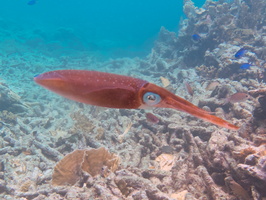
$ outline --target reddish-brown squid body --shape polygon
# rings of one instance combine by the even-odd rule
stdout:
[[[69,99],[88,104],[93,105],[111,108],[130,109],[134,109],[152,107],[173,108],[187,113],[222,127],[230,129],[237,130],[238,127],[222,119],[210,114],[206,111],[196,106],[182,98],[175,95],[163,88],[143,80],[131,77],[114,74],[95,71],[79,70],[58,70],[44,73],[34,77],[34,81],[47,89],[56,93]]]

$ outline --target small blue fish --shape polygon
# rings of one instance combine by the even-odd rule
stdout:
[[[240,68],[240,69],[247,70],[245,69],[250,69],[250,65],[251,67],[252,65],[248,63],[245,63],[241,65]]]
[[[28,5],[32,5],[36,4],[37,0],[31,0],[26,4]]]
[[[201,40],[201,36],[198,34],[193,34],[192,37],[193,40],[197,42]]]
[[[247,49],[243,48],[242,48],[236,52],[235,57],[236,58],[238,59],[244,56],[247,51]]]

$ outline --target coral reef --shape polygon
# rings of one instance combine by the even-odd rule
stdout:
[[[103,168],[106,167],[113,172],[117,169],[119,163],[119,158],[113,154],[111,154],[103,147],[98,149],[84,150],[77,150],[67,155],[55,166],[54,171],[52,178],[52,185],[66,185],[68,184],[73,185],[77,182],[83,179],[82,174],[87,173],[93,177],[97,175],[102,174],[105,178],[107,175],[107,170],[104,171]]]
[[[184,11],[187,17],[180,22],[180,30],[178,34],[169,31],[162,27],[154,47],[146,58],[127,58],[113,59],[103,62],[97,61],[94,56],[83,54],[75,57],[65,56],[51,56],[50,51],[45,55],[28,49],[29,45],[44,45],[42,30],[35,30],[35,34],[41,38],[29,41],[25,46],[15,40],[1,41],[0,55],[1,71],[0,98],[0,199],[47,199],[113,199],[138,200],[142,199],[159,200],[163,199],[195,200],[212,199],[216,200],[259,199],[266,199],[266,150],[265,99],[266,93],[265,54],[266,30],[264,24],[265,20],[265,4],[263,0],[250,1],[224,0],[214,1],[208,0],[202,8],[197,8],[191,0],[184,0]],[[76,103],[54,95],[36,86],[30,81],[35,74],[50,70],[69,69],[91,69],[122,74],[141,78],[162,86],[208,111],[239,126],[240,131],[228,131],[174,110],[157,108],[152,111],[108,109]],[[61,28],[54,37],[58,39],[63,35],[74,48],[84,48],[81,46],[75,46],[74,42],[79,40],[70,29]],[[248,93],[250,98],[237,102],[225,102],[234,93]],[[235,54],[241,47],[247,50],[244,56],[236,59]],[[193,97],[186,91],[185,82],[191,83],[193,90]],[[242,63],[252,63],[251,69],[239,69]],[[198,34],[201,38],[198,42],[191,39],[192,34]],[[50,44],[54,49],[56,44]]]
[[[26,103],[22,101],[20,96],[14,92],[4,83],[0,83],[0,111],[7,111],[15,113],[19,113],[27,111],[27,110],[29,107]]]

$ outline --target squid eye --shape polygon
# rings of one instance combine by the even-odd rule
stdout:
[[[157,94],[150,92],[146,92],[148,93],[145,93],[143,97],[143,101],[146,105],[153,106],[157,104],[161,101],[161,97]]]

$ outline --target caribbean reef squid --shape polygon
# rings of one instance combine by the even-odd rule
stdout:
[[[127,76],[95,71],[79,70],[58,70],[56,71],[52,71],[41,74],[34,77],[34,81],[45,88],[54,92],[62,96],[75,101],[87,104],[103,107],[125,109],[143,109],[151,107],[170,108],[189,113],[194,116],[212,123],[216,125],[230,129],[237,130],[238,127],[220,118],[215,116],[180,97],[163,88],[156,85],[140,79]]]

